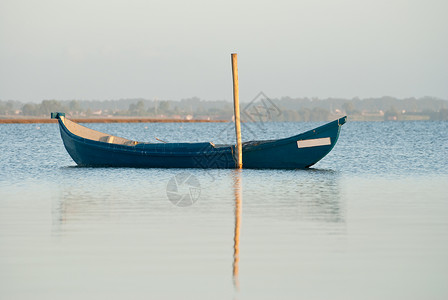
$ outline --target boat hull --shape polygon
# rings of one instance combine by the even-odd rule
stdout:
[[[74,161],[80,166],[101,167],[128,167],[151,168],[235,168],[236,164],[235,157],[235,145],[222,145],[216,146],[210,143],[167,143],[163,144],[141,143],[132,146],[116,144],[92,140],[74,134],[66,127],[62,118],[58,118],[61,135],[65,148]],[[299,135],[283,139],[268,141],[254,141],[243,143],[243,168],[261,169],[300,169],[307,168],[315,164],[331,151],[338,139],[341,125],[345,123],[347,117],[344,117]]]

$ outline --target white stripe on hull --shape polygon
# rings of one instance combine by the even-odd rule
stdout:
[[[330,137],[325,137],[327,138],[322,138],[305,140],[301,140],[297,141],[298,148],[303,148],[320,146],[331,145],[331,141]]]

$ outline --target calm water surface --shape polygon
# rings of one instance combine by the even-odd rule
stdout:
[[[214,170],[77,168],[63,147],[56,124],[0,124],[0,299],[448,299],[448,122],[348,122],[342,129],[340,140],[331,153],[310,170]],[[142,141],[155,141],[154,137],[170,141],[196,141],[233,142],[233,128],[226,124],[88,124],[91,128]],[[285,137],[315,127],[318,123],[266,123],[242,127],[246,140]],[[201,187],[194,189],[194,204],[186,207],[175,206],[166,194],[169,181],[183,176],[196,178]],[[188,185],[178,185],[178,194],[189,193]]]

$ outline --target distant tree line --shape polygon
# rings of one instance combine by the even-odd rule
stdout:
[[[352,120],[448,120],[448,101],[431,97],[398,99],[392,97],[370,98],[363,99],[355,98],[351,99],[329,98],[325,99],[311,98],[296,98],[284,97],[277,99],[267,99],[241,103],[241,109],[246,121],[257,121],[257,117],[270,121],[326,121],[342,115],[349,115]],[[231,102],[223,100],[213,101],[200,100],[197,96],[178,101],[168,100],[130,99],[108,100],[103,101],[95,100],[44,100],[39,103],[24,103],[17,101],[0,101],[0,116],[24,116],[47,117],[52,111],[61,111],[75,117],[106,116],[128,116],[162,118],[176,118],[213,119],[230,120],[233,116],[233,106]]]

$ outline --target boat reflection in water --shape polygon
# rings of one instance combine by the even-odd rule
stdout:
[[[310,169],[308,170],[278,170],[273,175],[270,171],[260,170],[253,175],[244,170],[244,194],[251,196],[245,198],[245,216],[250,216],[252,221],[253,217],[257,217],[261,221],[261,225],[266,224],[266,221],[272,219],[279,221],[285,221],[305,223],[307,222],[315,224],[319,223],[326,224],[345,224],[345,204],[341,196],[341,175],[337,171],[321,169]],[[273,224],[277,226],[280,224]]]
[[[201,195],[199,201],[188,207],[178,207],[169,201],[166,192],[167,184],[180,170],[93,168],[66,167],[60,169],[60,183],[54,196],[52,211],[53,223],[52,228],[53,236],[63,248],[61,261],[82,255],[89,263],[72,266],[88,281],[90,274],[100,274],[106,278],[103,288],[111,288],[108,282],[117,282],[124,276],[133,283],[137,290],[152,292],[178,281],[177,290],[165,291],[172,297],[182,298],[181,292],[191,291],[191,285],[201,279],[204,283],[201,288],[212,290],[222,288],[224,293],[246,292],[268,268],[296,269],[301,262],[300,251],[314,251],[317,245],[332,246],[336,239],[340,240],[345,234],[345,205],[341,198],[340,176],[337,172],[324,170],[277,171],[261,170],[221,170],[214,173],[214,181],[210,182],[210,177],[204,170],[189,170],[201,184]],[[243,188],[244,192],[244,232],[240,231],[242,227]],[[308,244],[317,239],[320,243]],[[240,266],[244,272],[244,277],[240,273]]]

